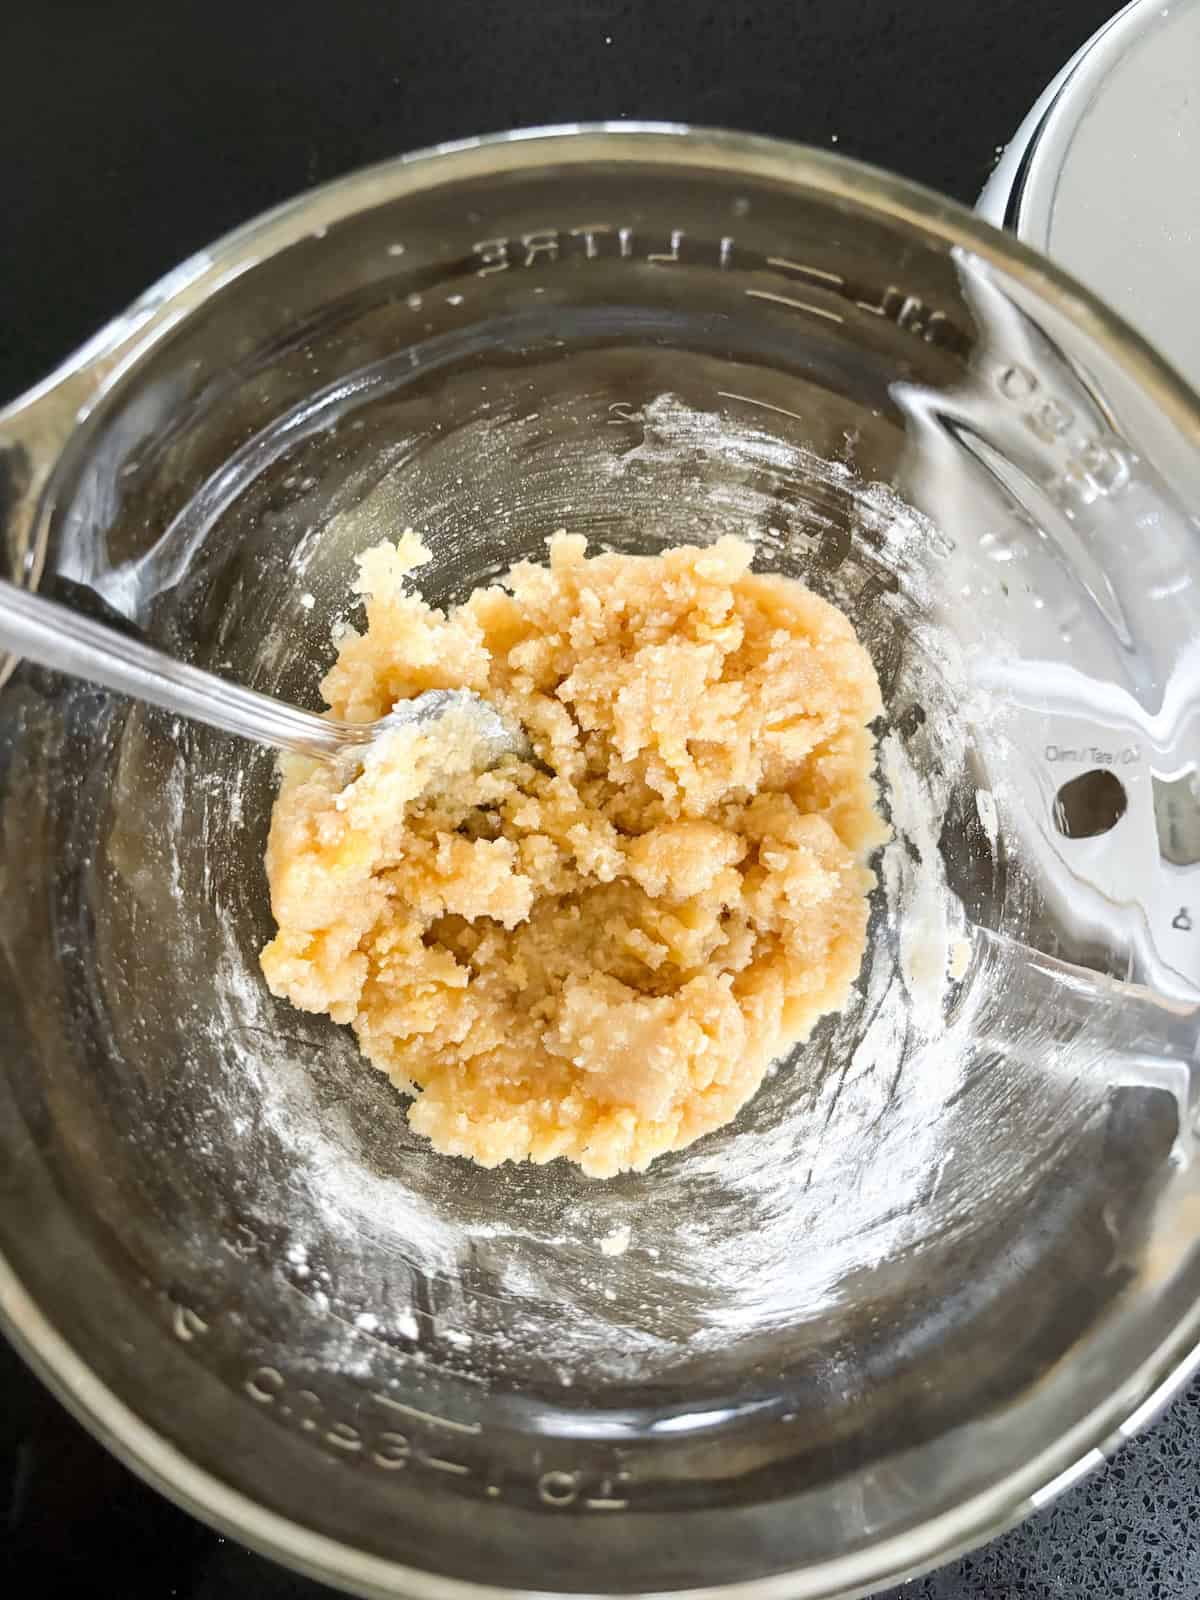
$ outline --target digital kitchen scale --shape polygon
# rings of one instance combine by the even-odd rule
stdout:
[[[1144,335],[1196,390],[1200,385],[1200,0],[1132,0],[1080,49],[1042,94],[1009,144],[976,206],[991,223],[1009,228],[1087,285]],[[1136,879],[1149,912],[1153,941],[1167,966],[1189,986],[1200,989],[1200,712],[1194,709],[1186,724],[1193,732],[1166,765],[1143,751],[1106,750],[1066,723],[1047,744],[1047,761],[1059,781],[1052,806],[1058,849],[1086,881],[1104,880],[1110,894]],[[1145,861],[1130,812],[1150,810],[1160,858]],[[1196,484],[1188,508],[1197,518],[1196,562],[1187,582],[1200,586],[1200,488]],[[1186,664],[1173,690],[1200,704],[1200,681],[1190,682]]]

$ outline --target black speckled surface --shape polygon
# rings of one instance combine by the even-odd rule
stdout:
[[[368,161],[435,141],[509,126],[625,115],[724,123],[828,145],[897,170],[972,202],[997,152],[1048,78],[1112,9],[1106,0],[909,0],[663,0],[654,4],[617,0],[341,0],[336,6],[311,0],[48,0],[41,5],[0,4],[0,402],[22,390],[177,260],[269,204]],[[143,1486],[92,1441],[0,1342],[0,1581],[0,1594],[116,1594],[127,1600],[314,1600],[326,1592],[217,1536]],[[1008,1536],[933,1575],[887,1593],[886,1600],[1193,1600],[1200,1595],[1200,1386],[1194,1386],[1108,1466]]]

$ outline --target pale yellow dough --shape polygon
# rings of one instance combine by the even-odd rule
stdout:
[[[870,723],[881,711],[877,676],[845,616],[795,581],[751,573],[751,546],[735,538],[647,557],[585,554],[585,540],[560,533],[549,544],[549,567],[525,563],[448,614],[429,609],[405,584],[427,553],[410,533],[359,558],[368,630],[345,637],[321,691],[337,716],[367,721],[429,687],[469,687],[526,728],[539,760],[477,772],[469,722],[452,718],[432,732],[396,734],[348,787],[328,767],[290,763],[275,808],[266,860],[278,933],[261,956],[272,992],[354,1028],[364,1055],[414,1097],[408,1119],[439,1150],[486,1164],[567,1157],[596,1177],[638,1168],[728,1122],[760,1084],[769,1062],[845,1001],[860,968],[873,877],[864,860],[887,833],[875,810]]]

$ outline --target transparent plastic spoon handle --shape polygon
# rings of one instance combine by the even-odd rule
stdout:
[[[180,715],[264,745],[329,761],[344,753],[349,746],[369,743],[376,732],[372,724],[355,725],[326,719],[181,662],[56,603],[0,579],[0,646],[51,670],[89,681]]]

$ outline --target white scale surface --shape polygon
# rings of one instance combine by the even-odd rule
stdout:
[[[1130,321],[1192,385],[1200,392],[1200,0],[1133,0],[1081,48],[1039,99],[1006,151],[977,204],[981,214],[1055,260]],[[1156,774],[1147,763],[1112,767],[1127,791],[1127,810],[1109,830],[1086,837],[1058,837],[1055,851],[1080,880],[1102,884],[1114,900],[1130,889],[1148,905],[1154,945],[1184,992],[1200,990],[1200,753],[1198,748],[1180,771]],[[1045,782],[1030,802],[1044,808],[1063,783],[1107,763],[1057,758],[1045,762]],[[1094,729],[1064,724],[1045,743],[1061,751],[1114,746]],[[1086,829],[1089,802],[1106,797],[1099,789],[1076,797],[1074,823]],[[1158,859],[1148,861],[1147,839],[1157,840]],[[1200,583],[1200,539],[1195,568]],[[1200,517],[1200,483],[1194,508]]]

